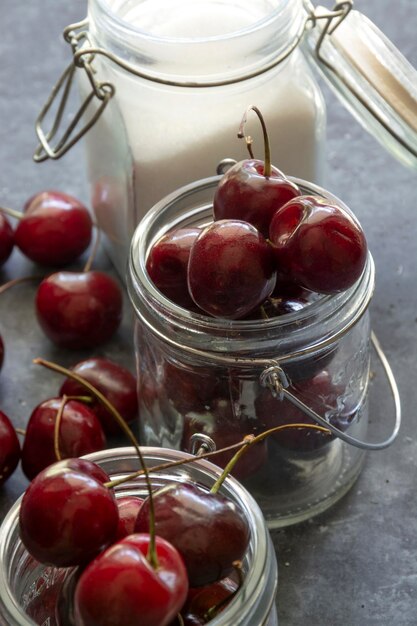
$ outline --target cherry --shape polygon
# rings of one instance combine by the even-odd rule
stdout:
[[[9,478],[16,468],[20,459],[20,444],[14,428],[10,420],[4,412],[0,411],[0,486]]]
[[[4,345],[3,340],[1,334],[0,337],[0,371],[2,368],[4,357]]]
[[[233,562],[242,559],[249,543],[250,532],[246,518],[241,508],[231,500],[219,494],[209,493],[193,483],[177,483],[167,485],[153,494],[156,535],[164,538],[175,546],[183,558],[187,570],[190,586],[200,586],[209,584],[226,576],[233,570]],[[149,527],[149,498],[140,507],[135,527],[135,532],[147,532]]]
[[[122,314],[122,292],[117,282],[109,275],[99,271],[92,270],[84,272],[75,272],[61,271],[50,275],[41,282],[38,288],[36,298],[36,313],[40,326],[51,341],[60,346],[72,349],[92,348],[110,339],[120,325]]]
[[[289,180],[276,168],[272,166],[269,174],[264,173],[266,168],[264,161],[253,159],[247,159],[236,164],[228,170],[220,180],[213,199],[213,212],[215,220],[230,219],[246,221],[256,227],[264,237],[268,237],[270,222],[275,212],[288,201],[302,194],[297,186]]]
[[[23,214],[16,227],[15,240],[18,247],[27,257],[38,263],[49,266],[58,266],[65,265],[73,261],[83,253],[90,244],[92,233],[92,220],[86,207],[74,197],[57,191],[45,191],[35,195],[26,203]]]
[[[308,301],[303,298],[275,298],[271,296],[264,301],[261,306],[250,313],[245,319],[270,319],[275,317],[300,311],[308,304]]]
[[[151,566],[146,557],[150,541],[149,534],[135,534],[118,541],[89,564],[81,575],[75,591],[75,613],[79,626],[114,626],[118,624],[125,626],[167,626],[180,610],[186,598],[188,589],[187,574],[182,560],[175,548],[162,538],[156,536],[156,548],[159,566],[155,569]]]
[[[223,384],[218,371],[213,368],[195,367],[191,369],[182,364],[169,361],[165,361],[163,365],[163,387],[165,392],[172,403],[179,412],[184,415],[189,412],[205,412],[210,407],[213,400],[222,388]]]
[[[236,220],[220,220],[209,225],[198,235],[191,249],[188,268],[188,286],[194,302],[203,310],[213,316],[234,319],[243,317],[256,307],[271,294],[275,286],[276,274],[272,250],[262,235],[251,225],[245,222]]]
[[[357,220],[337,205],[315,196],[301,196],[289,202],[274,214],[270,227],[270,238],[276,257],[279,270],[285,278],[315,292],[329,294],[345,290],[356,282],[363,270],[367,254],[367,246],[364,234]]]
[[[124,496],[117,499],[117,504],[119,512],[119,522],[117,534],[117,540],[121,539],[131,534],[133,534],[136,520],[139,510],[143,503],[143,499],[136,496]]]
[[[324,370],[310,379],[293,384],[290,388],[291,392],[321,416],[325,417],[330,423],[344,432],[356,417],[356,409],[345,403],[343,396],[345,391],[342,385],[334,383],[329,372]],[[288,400],[282,400],[274,397],[269,389],[263,388],[255,401],[256,414],[260,423],[259,427],[263,430],[286,424],[296,423],[315,424],[316,422]],[[279,445],[288,449],[305,452],[319,449],[334,439],[334,436],[316,430],[299,428],[301,429],[286,429],[277,433],[272,436]]]
[[[267,239],[269,232],[269,225],[273,215],[281,206],[301,193],[296,185],[287,179],[281,171],[271,165],[269,140],[264,119],[257,106],[250,105],[246,111],[240,125],[238,136],[245,139],[251,158],[240,162],[231,167],[221,179],[214,195],[213,206],[214,219],[234,219],[243,220],[250,223]],[[264,142],[265,157],[263,161],[254,159],[251,147],[252,140],[244,135],[244,129],[249,111],[254,111],[258,117],[262,127]]]
[[[180,228],[167,233],[153,245],[146,262],[146,268],[150,278],[158,289],[168,298],[173,302],[181,306],[190,310],[196,308],[189,293],[187,283],[187,268],[191,248],[198,235],[201,231],[197,228]]]
[[[55,427],[57,415],[62,403],[62,398],[51,398],[40,403],[33,411],[28,422],[22,452],[22,470],[30,481],[42,470],[58,460],[54,446]],[[74,400],[68,400],[65,404],[59,426],[58,448],[61,458],[70,458],[79,456],[104,449],[106,444],[105,437],[99,421],[93,410],[81,402]]]
[[[100,357],[91,357],[76,364],[70,369],[90,383],[107,398],[110,403],[115,407],[128,424],[137,418],[138,414],[137,384],[136,379],[128,369],[106,358]],[[120,434],[120,428],[113,416],[95,397],[90,405],[99,419],[106,433],[111,434]],[[76,381],[66,377],[60,389],[60,395],[75,396],[89,395],[87,389]]]
[[[185,605],[181,611],[181,615],[184,626],[203,626],[220,613],[227,605],[238,588],[238,584],[232,578],[226,578],[204,587],[190,589],[188,595]],[[174,626],[179,626],[179,622],[174,622]]]
[[[15,237],[13,229],[6,217],[0,210],[0,267],[6,262],[10,255],[13,249],[14,245],[14,241]]]
[[[29,485],[23,496],[19,514],[20,532],[22,542],[32,557],[42,563],[63,567],[67,567],[86,563],[115,540],[118,524],[118,510],[114,493],[103,485],[101,481],[78,469],[72,469],[67,461],[61,461],[49,466],[35,477]]]

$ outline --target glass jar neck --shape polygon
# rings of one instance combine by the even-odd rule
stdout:
[[[89,0],[89,27],[93,45],[101,47],[158,80],[175,80],[179,85],[191,82],[202,86],[216,82],[240,80],[245,76],[261,72],[295,42],[303,28],[305,17],[302,0],[177,0]]]

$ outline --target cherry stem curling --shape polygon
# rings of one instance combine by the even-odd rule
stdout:
[[[108,409],[124,432],[132,443],[140,461],[142,468],[141,474],[145,475],[145,481],[147,486],[149,497],[149,529],[150,539],[147,557],[148,561],[155,570],[158,566],[158,562],[156,550],[155,529],[155,519],[152,492],[152,487],[147,467],[139,445],[135,436],[116,408],[112,405],[104,395],[90,383],[74,372],[64,367],[40,358],[35,358],[33,363],[59,373],[76,381],[86,388]],[[114,483],[106,483],[107,488],[113,487]]]
[[[96,231],[96,235],[93,247],[88,258],[84,267],[83,272],[86,273],[90,271],[93,263],[96,257],[101,237],[101,232],[99,228],[97,228]]]
[[[0,294],[4,293],[6,291],[10,288],[17,285],[21,284],[25,282],[34,281],[39,280],[39,281],[43,280],[44,276],[27,276],[18,278],[9,281],[0,286]]]
[[[244,128],[247,121],[247,116],[250,111],[254,111],[257,115],[261,123],[264,141],[264,175],[267,179],[271,176],[271,159],[269,138],[264,118],[259,109],[254,105],[250,105],[246,110],[243,116],[238,132],[238,137],[245,139],[248,150],[251,157],[253,159],[252,145],[253,141],[251,137],[245,135]]]
[[[19,220],[23,218],[23,213],[7,207],[0,206],[0,212],[4,213],[9,216]]]
[[[59,462],[62,458],[62,456],[59,447],[59,436],[60,428],[66,403],[72,400],[76,400],[80,402],[90,403],[94,400],[88,396],[68,396],[64,394],[62,398],[62,401],[57,412],[54,427],[54,452],[57,459]]]

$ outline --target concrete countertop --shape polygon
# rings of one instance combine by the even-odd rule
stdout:
[[[416,526],[417,500],[417,201],[417,174],[397,162],[358,124],[324,85],[328,110],[328,189],[346,202],[361,220],[376,264],[377,284],[371,307],[372,323],[395,373],[402,398],[403,426],[396,443],[385,451],[369,453],[364,470],[349,494],[325,513],[305,523],[272,533],[279,561],[279,583],[278,602],[280,626],[413,626],[417,624],[417,537]],[[35,144],[34,121],[53,83],[68,61],[68,51],[60,37],[63,27],[84,17],[86,1],[38,0],[3,0],[0,9],[0,204],[19,209],[33,192],[47,188],[66,190],[88,202],[82,146],[75,147],[63,160],[37,165],[31,161]],[[0,330],[6,345],[6,358],[0,377],[0,409],[12,417],[15,425],[23,428],[34,405],[57,391],[60,378],[31,363],[37,355],[69,365],[86,354],[65,353],[53,347],[42,335],[33,317],[34,285],[28,284],[3,293],[0,303]],[[356,7],[372,19],[393,41],[413,65],[417,67],[417,7],[413,0],[357,0]],[[393,416],[392,403],[378,368],[376,384],[372,385],[370,406],[372,439],[379,440],[388,434]],[[116,337],[99,352],[133,367],[131,328],[133,316],[126,297],[124,322]],[[0,491],[0,521],[27,484],[19,469]],[[0,283],[33,272],[33,265],[16,251],[0,272]],[[109,260],[102,254],[100,265],[112,272]]]

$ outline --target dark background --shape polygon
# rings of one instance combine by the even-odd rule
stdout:
[[[350,493],[327,513],[296,527],[273,532],[279,563],[279,626],[409,626],[417,624],[417,443],[416,439],[417,325],[417,175],[397,162],[368,135],[324,86],[328,110],[328,189],[344,200],[357,214],[364,227],[377,269],[377,288],[371,305],[372,325],[380,339],[397,377],[403,408],[403,426],[397,442],[388,450],[369,454],[364,471]],[[60,35],[63,27],[86,16],[86,1],[38,0],[2,0],[0,7],[0,203],[17,209],[36,191],[54,187],[73,194],[88,202],[82,146],[77,146],[60,161],[36,165],[31,159],[35,144],[34,121],[54,81],[69,60],[69,52]],[[34,405],[57,392],[61,379],[31,362],[37,355],[69,365],[82,356],[60,352],[43,337],[34,318],[33,299],[36,287],[30,284],[17,287],[0,296],[0,330],[6,345],[6,358],[0,377],[0,408],[12,418],[16,426],[24,427]],[[356,7],[372,19],[392,40],[413,65],[417,66],[417,3],[412,0],[357,0]],[[376,440],[387,436],[394,413],[380,368],[376,367],[371,397],[371,435]],[[125,316],[121,330],[109,344],[97,351],[133,367],[131,332],[132,315],[126,299]],[[27,484],[19,470],[0,491],[0,520]],[[33,273],[33,266],[16,252],[0,272],[0,282]],[[100,265],[110,270],[109,261],[101,254]]]

